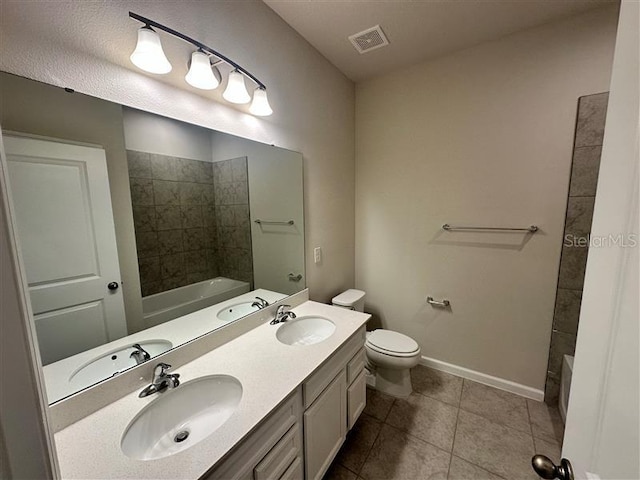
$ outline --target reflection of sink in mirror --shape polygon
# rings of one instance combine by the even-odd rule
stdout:
[[[200,127],[77,93],[71,96],[55,87],[0,71],[0,93],[2,97],[3,130],[26,134],[20,142],[5,143],[15,220],[18,228],[27,282],[31,285],[30,296],[49,402],[56,402],[78,391],[68,381],[73,372],[112,351],[147,339],[166,339],[175,347],[230,323],[216,317],[226,304],[248,301],[244,296],[253,288],[251,298],[278,291],[277,298],[265,297],[270,303],[305,289],[303,181],[303,158],[300,153]],[[48,146],[25,156],[26,143],[35,142],[34,136]],[[91,175],[79,175],[76,161],[91,163]],[[286,184],[286,199],[272,195]],[[62,106],[53,119],[50,110],[53,104]],[[111,265],[96,276],[95,265]],[[72,285],[55,279],[75,279]],[[116,364],[108,373],[124,368]],[[105,293],[99,300],[93,292]]]
[[[140,460],[151,460],[166,457],[184,450],[210,436],[229,419],[236,409],[242,397],[242,385],[236,378],[226,375],[214,375],[189,381],[166,393],[161,393],[159,397],[148,405],[138,414],[125,431],[121,443],[122,451],[129,457]]]
[[[69,384],[75,388],[83,388],[110,377],[137,364],[135,359],[130,356],[137,349],[131,345],[113,351],[109,352],[93,360],[81,367],[69,377]],[[169,350],[173,347],[172,343],[166,340],[148,340],[137,343],[152,357],[156,356]]]
[[[335,332],[336,328],[335,324],[326,318],[314,316],[306,316],[304,317],[299,317],[294,320],[290,320],[279,327],[276,333],[277,339],[282,343],[289,345],[311,345],[322,341],[328,338]]]
[[[217,315],[217,318],[223,321],[228,322],[234,321],[251,313],[254,313],[260,309],[256,306],[252,306],[253,302],[242,302],[227,307],[219,311]]]

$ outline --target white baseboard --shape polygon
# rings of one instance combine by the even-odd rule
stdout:
[[[544,391],[520,384],[507,380],[455,365],[431,358],[421,356],[420,364],[436,370],[448,373],[512,393],[538,401],[544,401]]]

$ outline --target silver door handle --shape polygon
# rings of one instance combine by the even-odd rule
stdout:
[[[536,455],[532,457],[532,466],[536,473],[542,478],[548,480],[558,479],[559,480],[574,480],[574,474],[572,466],[569,460],[562,458],[559,466],[556,466],[551,459],[543,455]]]
[[[441,301],[435,301],[433,297],[429,296],[427,298],[427,302],[431,305],[436,307],[445,308],[450,306],[450,301],[445,299]]]

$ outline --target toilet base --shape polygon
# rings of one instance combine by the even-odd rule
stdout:
[[[406,399],[412,392],[412,386],[410,373],[410,369],[406,368],[400,369],[392,369],[376,367],[374,372],[367,376],[367,384],[382,393],[399,398]]]

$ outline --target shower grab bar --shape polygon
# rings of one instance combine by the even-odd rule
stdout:
[[[500,227],[489,227],[467,226],[455,226],[447,224],[443,224],[442,228],[447,231],[460,230],[472,230],[495,231],[508,231],[523,232],[534,233],[540,230],[538,226],[534,225],[524,228]]]
[[[271,225],[294,225],[294,220],[284,221],[268,221],[257,219],[254,222],[258,224]]]
[[[450,301],[445,299],[441,301],[435,301],[433,297],[429,296],[428,296],[426,300],[429,304],[433,306],[442,308],[446,308],[450,306]]]

